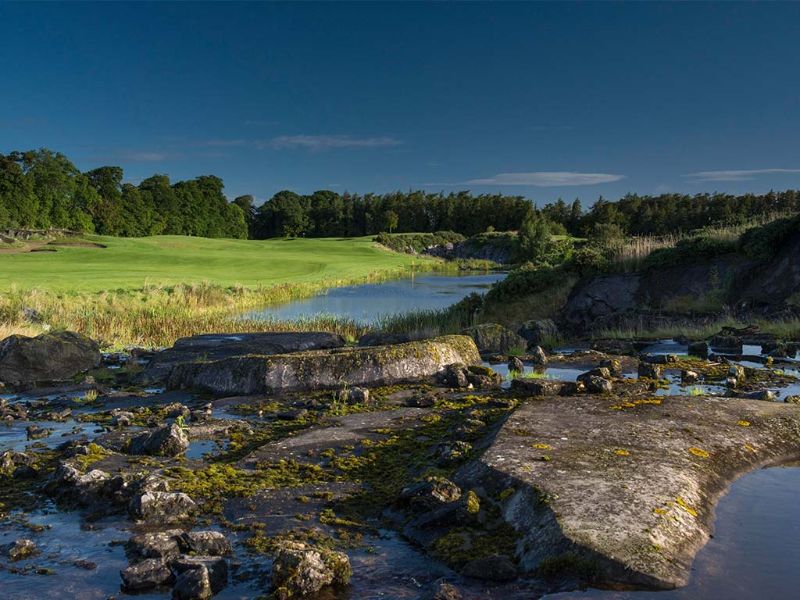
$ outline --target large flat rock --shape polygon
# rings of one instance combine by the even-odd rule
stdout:
[[[156,354],[149,363],[140,377],[140,383],[149,383],[166,380],[174,366],[181,363],[202,360],[219,360],[232,357],[248,355],[266,355],[342,347],[346,343],[340,335],[326,332],[267,332],[261,333],[209,334],[199,335],[178,339],[172,347]]]
[[[506,489],[503,516],[523,536],[517,551],[522,568],[531,572],[548,559],[565,556],[593,566],[603,583],[669,588],[685,585],[695,553],[707,542],[713,526],[715,504],[733,480],[748,470],[800,456],[800,407],[760,401],[698,397],[669,397],[622,401],[602,396],[531,399],[510,417],[482,458],[462,468],[457,480],[498,492]]]
[[[445,336],[437,338],[386,346],[341,348],[271,355],[256,355],[233,357],[220,360],[202,360],[174,365],[168,380],[170,389],[191,389],[219,395],[243,395],[299,391],[364,385],[368,386],[415,382],[431,377],[440,372],[448,365],[453,363],[480,364],[480,357],[474,342],[468,336]]]

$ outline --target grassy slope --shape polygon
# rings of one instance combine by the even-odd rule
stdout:
[[[257,241],[196,238],[181,236],[160,236],[145,238],[122,238],[94,236],[87,239],[107,245],[107,248],[85,247],[58,247],[56,252],[0,254],[0,290],[37,288],[52,291],[94,292],[103,290],[136,289],[146,284],[165,285],[206,282],[227,286],[238,284],[248,286],[288,283],[312,283],[324,280],[355,279],[388,271],[399,270],[421,262],[418,258],[389,252],[376,247],[369,238],[339,239],[281,239]]]

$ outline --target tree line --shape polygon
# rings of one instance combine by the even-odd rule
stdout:
[[[764,194],[747,194],[737,195],[721,193],[688,195],[682,194],[663,194],[656,196],[629,194],[614,202],[601,198],[584,214],[579,199],[568,205],[562,200],[543,206],[541,213],[549,221],[563,226],[568,233],[580,237],[590,237],[602,234],[604,230],[612,229],[623,235],[663,235],[691,231],[707,227],[742,225],[757,219],[777,214],[800,212],[800,192],[793,189],[781,192],[770,191]]]
[[[0,154],[0,227],[47,229],[64,229],[108,235],[135,236],[170,234],[215,237],[246,238],[248,232],[244,213],[239,205],[228,202],[223,192],[223,180],[214,176],[201,176],[191,180],[172,183],[166,175],[154,175],[142,181],[138,186],[123,182],[123,169],[115,166],[105,166],[83,173],[61,153],[41,150]]]
[[[59,228],[110,235],[141,236],[164,234],[261,239],[275,237],[348,237],[392,233],[452,231],[467,236],[487,231],[523,230],[529,239],[549,234],[570,234],[577,237],[601,237],[605,235],[661,235],[692,230],[708,226],[735,225],[776,213],[800,212],[800,192],[792,190],[762,194],[664,194],[656,196],[629,194],[614,203],[601,198],[586,212],[578,199],[569,204],[560,199],[539,209],[525,197],[496,194],[473,194],[469,192],[435,193],[415,191],[363,195],[322,190],[304,196],[288,190],[280,191],[258,207],[250,194],[228,202],[223,192],[223,180],[211,174],[172,183],[166,175],[154,175],[135,185],[123,181],[123,169],[112,165],[82,172],[62,154],[45,149],[0,155],[0,227]]]

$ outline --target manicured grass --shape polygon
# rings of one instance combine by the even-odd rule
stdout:
[[[57,252],[32,252],[0,254],[0,290],[37,288],[45,291],[90,293],[99,291],[139,289],[145,286],[163,286],[206,282],[221,286],[267,286],[340,280],[354,280],[400,272],[429,261],[408,255],[390,252],[377,247],[369,237],[342,239],[331,238],[319,239],[230,240],[169,236],[159,236],[144,238],[125,238],[90,236],[85,239],[108,247],[53,246]]]

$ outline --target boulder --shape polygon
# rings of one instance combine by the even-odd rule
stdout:
[[[167,564],[161,559],[148,559],[132,564],[120,572],[124,590],[131,592],[143,591],[171,584],[173,580],[173,575],[171,570]]]
[[[279,549],[273,563],[272,574],[272,583],[275,597],[279,600],[310,597],[328,586],[343,586],[348,583],[351,575],[351,569],[348,557],[343,553],[313,546],[298,542],[285,542]]]
[[[129,513],[133,518],[141,521],[157,523],[172,523],[186,520],[196,506],[195,502],[187,495],[183,493],[173,492],[149,491],[135,495],[131,500],[129,506]]]
[[[540,346],[550,341],[559,337],[560,333],[556,324],[552,319],[542,319],[540,320],[533,320],[525,322],[518,330],[517,333],[528,342],[528,346]]]
[[[34,338],[21,335],[13,335],[0,342],[0,380],[16,385],[68,379],[81,372],[97,366],[100,362],[101,356],[97,343],[87,337],[75,332],[61,331],[44,333]]]
[[[359,387],[355,387],[351,388],[347,387],[338,392],[337,396],[340,401],[349,404],[367,404],[370,400],[370,393],[368,389]]]
[[[155,354],[139,377],[141,384],[165,381],[175,364],[202,360],[214,361],[238,356],[257,355],[263,356],[268,355],[343,347],[346,341],[337,334],[322,332],[269,332],[261,333],[205,334],[178,339],[171,348]]]
[[[149,532],[136,535],[129,539],[126,546],[129,555],[145,559],[168,559],[176,557],[180,554],[179,539],[183,532],[177,529],[158,532]]]
[[[613,390],[613,383],[608,379],[595,375],[591,375],[580,381],[584,384],[587,393],[610,394]]]
[[[232,547],[225,535],[220,532],[214,531],[196,531],[180,534],[179,541],[181,548],[184,552],[196,555],[215,556],[224,556],[232,554]]]
[[[694,342],[689,343],[687,351],[689,355],[698,357],[703,359],[707,359],[709,355],[709,347],[708,343],[704,341]]]
[[[638,368],[638,378],[654,379],[656,380],[661,378],[663,370],[661,366],[656,364],[645,362],[640,362]]]
[[[172,562],[172,567],[175,572],[176,576],[172,597],[176,600],[208,600],[215,594],[219,593],[227,584],[228,576],[228,566],[226,561],[222,558],[206,556],[193,556],[191,557],[183,557]]]
[[[392,346],[354,347],[265,356],[250,356],[186,363],[174,366],[167,385],[172,389],[194,389],[221,395],[244,395],[332,388],[340,387],[344,383],[354,386],[374,386],[413,382],[428,379],[444,370],[446,366],[455,363],[480,364],[480,357],[473,341],[465,336],[445,336],[436,338]]]
[[[168,456],[176,456],[186,451],[189,446],[189,440],[185,429],[173,423],[158,428],[151,432],[145,432],[131,439],[127,452],[133,455]]]
[[[475,326],[466,330],[465,333],[473,338],[480,352],[488,354],[507,354],[513,350],[523,351],[527,348],[528,344],[527,340],[514,332],[499,324],[495,323],[488,323]]]

